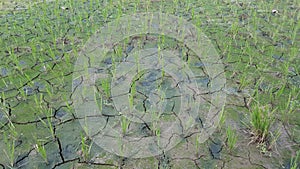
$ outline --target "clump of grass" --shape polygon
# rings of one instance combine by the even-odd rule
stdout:
[[[250,143],[255,142],[259,143],[263,143],[266,142],[270,132],[270,128],[274,121],[274,117],[273,114],[275,110],[271,111],[271,109],[268,105],[264,106],[260,106],[258,103],[254,105],[251,111],[250,118],[251,129],[252,139]]]

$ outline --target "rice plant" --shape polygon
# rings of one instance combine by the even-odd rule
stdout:
[[[271,132],[272,125],[276,119],[285,126],[291,142],[297,140],[299,133],[297,113],[299,109],[299,72],[298,68],[299,44],[298,34],[300,25],[297,21],[299,17],[298,1],[294,0],[288,2],[280,1],[267,1],[235,2],[229,0],[215,1],[197,1],[191,0],[185,1],[173,0],[169,1],[148,0],[112,1],[88,0],[42,1],[30,6],[25,10],[13,9],[4,13],[5,2],[26,4],[29,0],[2,0],[0,4],[0,48],[0,71],[2,67],[9,69],[8,74],[0,72],[0,105],[1,142],[0,165],[8,163],[4,168],[13,168],[27,160],[22,161],[21,155],[31,151],[31,142],[27,140],[19,144],[19,139],[30,138],[31,133],[38,133],[46,131],[45,138],[33,141],[36,149],[46,163],[53,161],[49,155],[57,150],[46,150],[45,141],[57,138],[59,134],[55,135],[55,129],[62,130],[70,122],[79,121],[72,107],[73,102],[69,102],[69,87],[70,75],[75,72],[70,71],[83,46],[90,37],[108,23],[125,15],[137,14],[141,12],[158,12],[178,16],[193,23],[213,41],[226,66],[225,72],[229,81],[228,86],[237,90],[237,95],[243,95],[252,90],[255,84],[260,85],[260,77],[271,90],[266,91],[257,89],[255,95],[265,94],[264,98],[250,106],[252,98],[240,104],[240,96],[230,103],[227,115],[232,113],[233,108],[243,105],[250,110],[250,118],[247,124],[252,136],[252,141],[261,145],[261,152],[265,152],[276,147],[276,142],[281,136],[282,128]],[[110,103],[110,78],[103,81],[99,87],[100,96],[94,95],[100,110],[107,111]],[[83,161],[79,165],[89,162],[91,148],[88,128],[87,124],[82,127],[85,133],[79,137]],[[64,105],[72,114],[73,118],[62,122],[58,125],[54,125],[53,110],[57,110]],[[127,43],[123,47],[117,46],[112,57],[111,78],[115,76],[121,58],[125,53]],[[238,132],[230,126],[225,128],[227,141],[226,145],[230,151],[235,150]],[[149,112],[153,117],[152,134],[156,136],[158,140],[163,137],[163,131],[156,123],[161,120],[161,112]],[[176,49],[181,46],[174,46],[168,41],[169,37],[164,35],[157,35],[159,52],[165,49]],[[137,51],[146,48],[145,41],[150,39],[140,39],[138,44],[134,46],[135,60],[139,74],[142,61]],[[131,110],[138,101],[140,94],[133,83],[128,94]],[[125,136],[131,128],[129,120],[122,116],[119,123],[120,131]],[[24,86],[32,88],[37,80],[47,84],[45,88],[36,90],[34,94],[23,88]],[[290,162],[290,168],[294,169],[299,168],[299,150]],[[165,64],[163,58],[158,58],[161,65],[161,80],[168,76],[164,68]],[[226,122],[223,106],[219,127],[223,127]],[[46,130],[30,127],[36,121],[43,126]],[[186,119],[184,128],[189,127],[195,119]],[[200,149],[201,134],[196,140],[195,147]],[[194,63],[190,56],[187,60],[189,66],[193,67]],[[162,90],[162,81],[158,81],[156,89]],[[275,59],[271,57],[282,53],[282,59]],[[24,47],[30,52],[23,53],[18,49]],[[184,36],[185,30],[178,27],[178,31]],[[168,101],[164,95],[159,102]],[[145,22],[145,31],[151,23]],[[23,58],[28,65],[20,64]],[[181,25],[181,20],[172,26]],[[10,111],[2,110],[1,105],[5,109],[9,107]],[[278,147],[281,153],[286,148]],[[33,167],[30,160],[28,168]],[[182,36],[179,42],[185,42]],[[88,69],[88,63],[82,67]],[[280,114],[274,114],[277,109]],[[239,123],[239,118],[233,120]],[[60,139],[65,144],[66,140]],[[130,168],[125,164],[124,168]],[[230,115],[227,119],[232,120]],[[294,149],[292,145],[287,146]],[[91,63],[96,61],[91,59]]]
[[[127,131],[130,124],[130,122],[125,116],[121,116],[121,127],[123,135],[125,135]]]
[[[226,135],[227,139],[226,144],[229,150],[230,151],[231,151],[235,148],[237,140],[236,131],[232,130],[231,127],[232,126],[228,126],[226,131]]]
[[[9,129],[8,131],[4,131],[3,135],[4,137],[4,142],[6,146],[6,149],[3,149],[4,153],[6,156],[8,160],[10,167],[14,168],[16,158],[16,154],[15,150],[16,142],[18,135],[18,134],[15,128],[16,127],[11,124],[8,125]]]
[[[271,110],[271,109],[268,105],[262,106],[257,103],[252,107],[250,114],[250,124],[252,137],[252,141],[251,142],[263,143],[263,142],[267,141],[268,137],[270,133],[270,128],[274,121],[274,116],[273,114],[276,109],[275,110]]]
[[[106,97],[110,97],[110,83],[109,79],[105,79],[101,82],[101,86],[106,96]]]
[[[293,158],[291,158],[290,165],[290,169],[299,169],[300,165],[299,161],[300,159],[300,151],[299,149],[296,153],[296,156]]]
[[[40,117],[39,118],[40,121],[44,126],[45,127],[47,128],[51,135],[51,137],[54,141],[56,138],[54,128],[53,123],[52,125],[53,114],[53,110],[50,108],[45,108],[40,110],[44,112],[41,113],[45,113],[46,117],[46,120],[45,120]]]
[[[222,108],[221,112],[220,113],[220,118],[218,126],[218,127],[220,130],[225,123],[226,119],[225,110],[224,112],[225,106],[225,104]]]
[[[37,145],[36,143],[35,148],[37,151],[41,156],[45,162],[46,164],[50,164],[49,163],[46,150],[44,144],[42,144],[46,141],[44,140],[38,139],[37,141]]]
[[[84,161],[88,161],[89,157],[90,159],[90,154],[92,146],[92,142],[89,146],[88,142],[87,137],[85,137],[81,132],[81,156],[82,156]]]
[[[134,106],[134,98],[136,94],[136,81],[133,81],[131,85],[131,87],[129,93],[129,102],[130,110],[132,110]]]

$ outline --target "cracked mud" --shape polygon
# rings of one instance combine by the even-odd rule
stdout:
[[[186,2],[163,2],[153,1],[137,3],[133,1],[123,2],[90,1],[62,2],[37,3],[29,7],[25,6],[10,8],[1,7],[0,28],[0,168],[162,168],[291,168],[291,161],[300,147],[299,106],[299,36],[294,37],[289,30],[295,30],[293,34],[300,35],[295,25],[299,20],[297,2],[278,2],[287,9],[278,14],[262,11],[273,4],[258,2],[219,1],[215,3],[194,1]],[[180,34],[180,23],[172,20],[167,23],[165,36],[154,33],[135,34],[127,37],[120,37],[119,32],[125,32],[122,27],[106,39],[89,39],[92,35],[110,30],[99,29],[114,22],[123,14],[136,15],[135,11],[144,12],[157,12],[158,9],[176,16],[180,16],[200,28],[208,37],[220,56],[211,62],[197,55],[205,56],[207,51],[203,51],[181,39],[166,35],[174,29]],[[249,127],[251,105],[258,100],[276,108],[274,122],[270,129],[272,133],[268,141],[264,144],[251,143],[252,134]],[[213,104],[214,99],[219,92],[224,92],[227,96],[224,112],[226,119],[218,125],[215,131],[211,132],[208,124],[216,124],[206,119],[212,106],[219,112],[208,117],[216,117],[223,107]],[[237,140],[233,150],[229,150],[229,145],[226,126],[230,126],[236,132]],[[103,40],[106,52],[103,57],[98,42],[92,40]],[[193,28],[188,35],[182,39],[188,39],[195,36]],[[222,76],[226,77],[226,88],[222,82],[217,80]],[[276,98],[274,94],[281,93],[281,97]],[[125,31],[133,31],[136,25]],[[280,109],[288,103],[288,109]],[[220,70],[219,65],[224,66],[224,71]],[[288,23],[284,18],[291,18]],[[123,21],[121,25],[130,24]],[[97,55],[101,52],[101,60]]]

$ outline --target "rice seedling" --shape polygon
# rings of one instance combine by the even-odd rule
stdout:
[[[198,134],[196,134],[195,137],[195,142],[194,140],[195,145],[195,149],[198,150],[199,150],[200,146],[200,137],[202,137]]]
[[[140,64],[139,52],[135,52],[137,53],[134,53],[135,62],[137,67],[137,76],[134,80],[134,81],[140,78],[141,77],[141,73]],[[138,42],[138,46],[140,47],[141,43]]]
[[[5,155],[6,155],[8,161],[11,168],[15,167],[15,162],[16,158],[15,149],[16,144],[15,144],[17,140],[18,134],[15,128],[16,127],[11,124],[13,123],[9,123],[8,127],[8,131],[4,131],[3,135],[4,137],[4,142],[6,146],[6,149],[3,150]]]
[[[136,82],[140,77],[142,75],[139,75],[135,78],[134,78],[131,84],[128,97],[129,101],[130,110],[133,110],[134,106],[134,99],[136,95],[137,91],[136,90]]]
[[[126,135],[126,133],[130,124],[130,120],[128,120],[125,116],[121,116],[121,124],[122,134],[125,135]]]
[[[27,127],[26,123],[37,119],[29,117],[15,110],[20,110],[19,106],[24,106],[25,112],[29,109],[38,116],[39,121],[49,132],[52,138],[59,137],[54,135],[55,128],[51,110],[57,109],[62,104],[73,114],[72,102],[68,102],[68,83],[69,79],[68,74],[82,47],[92,34],[108,22],[119,19],[126,14],[136,14],[140,12],[156,12],[179,16],[192,22],[214,42],[226,66],[225,73],[234,78],[228,77],[230,87],[238,89],[239,94],[252,90],[255,83],[259,85],[261,80],[258,76],[266,78],[266,84],[271,81],[269,93],[262,91],[255,87],[253,95],[264,95],[264,99],[259,100],[250,107],[251,103],[247,102],[246,107],[250,109],[250,121],[248,126],[252,135],[252,141],[261,144],[261,151],[265,152],[272,147],[276,148],[276,142],[281,136],[281,130],[270,132],[276,118],[286,126],[291,135],[298,135],[298,123],[297,118],[299,91],[295,90],[299,73],[297,69],[299,23],[294,21],[299,18],[296,1],[282,2],[253,1],[249,2],[233,2],[229,0],[219,1],[187,1],[171,0],[173,2],[149,0],[144,1],[138,0],[122,1],[75,0],[44,2],[30,6],[25,10],[13,10],[5,13],[0,10],[0,14],[5,16],[0,17],[0,49],[1,67],[13,67],[7,76],[0,73],[0,91],[2,95],[0,99],[4,107],[13,107],[10,112],[1,109],[0,120],[8,123],[7,127],[3,124],[2,128],[7,129],[10,124],[11,129],[6,130],[3,134],[4,153],[0,154],[0,164],[7,160],[10,168],[16,167],[16,152],[26,152],[27,142],[23,142],[19,147],[13,130],[21,130],[17,128],[13,128],[17,122]],[[99,97],[95,97],[100,111],[108,109],[102,104],[110,101],[110,82],[104,80],[99,91]],[[112,59],[111,76],[115,76],[120,59],[126,52],[119,46],[115,46]],[[48,155],[56,150],[46,150],[43,142],[49,138],[43,138],[36,140],[37,150],[46,163],[53,160]],[[240,129],[235,132],[231,127],[225,128],[228,149],[234,150]],[[81,149],[84,161],[88,162],[91,148],[88,143],[89,139],[81,137]],[[157,44],[160,52],[165,49],[172,49],[167,36],[159,34]],[[33,79],[47,84],[45,88],[40,90],[33,94],[23,89],[24,85],[34,89]],[[134,82],[129,93],[130,108],[133,109],[139,95]],[[161,76],[156,89],[162,90],[162,82],[166,76],[164,59],[160,58],[161,68]],[[120,120],[120,130],[124,135],[128,133],[130,122],[123,116]],[[291,159],[291,169],[299,168],[299,152],[297,156]],[[158,139],[162,136],[162,129],[153,124],[152,134],[156,135]],[[162,112],[151,112],[154,121],[159,121]],[[219,127],[224,126],[227,117],[232,120],[230,116],[226,117],[222,112]],[[139,49],[135,44],[134,51],[144,49],[144,39],[139,40]],[[17,49],[21,47],[28,47],[31,51],[24,54]],[[140,58],[137,51],[135,59],[140,74]],[[277,60],[271,57],[278,53],[282,53],[283,59]],[[229,106],[242,105],[237,98]],[[195,148],[200,148],[198,136],[195,141]],[[29,65],[25,66],[19,63],[24,58]],[[187,58],[188,66],[193,66],[193,61]],[[89,131],[86,124],[83,129],[87,136]],[[145,22],[143,29],[147,30],[150,23]],[[194,119],[187,119],[188,128]],[[66,44],[62,39],[70,39]],[[60,123],[62,128],[66,128],[64,123]],[[159,102],[166,101],[163,96]],[[296,79],[294,83],[290,82],[292,78]],[[182,29],[177,31],[183,35]],[[84,67],[88,70],[88,62]],[[278,110],[279,114],[275,114],[274,110]],[[74,113],[74,121],[78,120]],[[61,95],[61,90],[67,93]],[[184,41],[183,37],[177,41]],[[183,24],[180,20],[177,24]],[[96,60],[90,60],[92,64]],[[31,132],[41,132],[37,130]],[[293,67],[296,71],[292,72]],[[35,78],[38,73],[39,77]]]
[[[94,97],[94,101],[95,99],[97,106],[98,104],[99,110],[99,112],[102,112],[103,108],[103,98],[101,94],[96,95]]]
[[[278,111],[279,111],[281,116],[281,120],[285,123],[290,123],[292,119],[291,117],[293,117],[299,106],[298,105],[298,99],[300,94],[299,90],[296,89],[296,87],[291,88],[293,89],[284,89],[280,88],[275,94],[275,98],[277,98],[275,104],[277,104]]]
[[[54,141],[56,138],[53,123],[52,125],[53,111],[51,108],[42,108],[40,110],[42,115],[43,114],[45,113],[46,117],[46,120],[45,120],[40,117],[39,118],[40,122],[45,126],[43,127],[46,127],[51,135],[51,137]]]
[[[114,55],[116,55],[117,59],[117,60],[121,60],[118,58],[121,58],[123,54],[123,49],[121,45],[118,45],[118,46],[114,48]]]
[[[93,142],[90,143],[90,145],[86,142],[88,141],[85,136],[81,133],[81,154],[83,158],[84,161],[88,161],[90,157],[90,154]]]
[[[1,108],[0,106],[0,109],[3,113],[4,111],[4,117],[8,120],[9,124],[9,128],[12,129],[16,128],[15,127],[12,121],[11,122],[11,118],[10,115],[11,117],[11,112],[8,111],[6,107],[7,107],[6,101],[5,101],[6,99],[6,97],[3,91],[2,93],[2,97],[1,95],[0,100],[3,100],[2,104],[1,102],[2,106]],[[13,129],[12,131],[14,131]]]
[[[238,83],[239,84],[238,91],[241,92],[244,88],[248,86],[250,82],[249,79],[248,74],[244,72],[248,72],[247,71],[243,71],[243,73],[242,73]]]
[[[258,103],[257,103],[253,105],[250,111],[250,126],[252,137],[252,141],[249,143],[255,142],[259,143],[263,143],[266,141],[267,141],[270,131],[270,127],[271,127],[274,121],[274,117],[273,113],[277,110],[271,110],[271,107],[270,109],[269,105],[262,106]]]
[[[41,156],[47,165],[49,164],[49,163],[46,150],[44,144],[45,140],[37,139],[37,144],[36,142],[35,148],[37,151]]]
[[[155,135],[157,139],[157,145],[161,146],[160,145],[161,131],[161,129],[157,127],[156,128],[154,132],[155,132]]]
[[[228,126],[226,131],[226,135],[227,139],[226,144],[230,152],[235,148],[237,140],[236,131],[232,130],[231,127],[232,126]]]
[[[296,153],[296,156],[292,158],[291,157],[290,165],[290,169],[299,169],[300,165],[299,161],[300,157],[300,151],[299,149]]]
[[[221,128],[225,123],[226,119],[225,110],[224,112],[225,106],[225,104],[222,108],[219,122],[218,126],[221,130]]]
[[[271,131],[270,134],[270,140],[272,141],[270,141],[268,146],[267,149],[268,150],[272,150],[274,146],[276,150],[276,143],[279,138],[280,137],[282,133],[281,130],[278,129],[275,133],[274,135]]]
[[[104,92],[106,97],[110,97],[110,83],[109,79],[104,79],[103,81],[102,79],[101,86]]]

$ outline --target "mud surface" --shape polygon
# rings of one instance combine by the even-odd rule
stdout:
[[[61,1],[56,2],[38,3],[17,9],[15,3],[3,2],[0,20],[0,153],[0,167],[8,168],[157,168],[290,168],[298,162],[291,162],[300,148],[300,115],[299,20],[299,2],[290,2],[280,1],[277,5],[271,2],[203,1],[176,2],[144,1],[109,2],[95,1]],[[92,36],[100,32],[102,27],[123,16],[144,12],[155,12],[160,11],[182,17],[199,28],[211,41],[219,55],[217,60],[209,64],[199,59],[197,49],[193,50],[182,41],[171,37],[154,34],[143,34],[121,39],[114,44],[110,44],[107,54],[99,60],[87,49],[94,44],[89,41]],[[258,103],[272,107],[274,118],[268,138],[265,142],[259,143],[253,139],[251,128],[251,105]],[[199,131],[206,129],[207,117],[215,92],[225,93],[227,97],[223,114],[213,133],[205,140],[206,135]],[[215,84],[208,71],[221,61],[225,72],[217,72],[226,78],[226,87],[212,89]],[[229,149],[228,126],[232,128],[236,134],[237,141],[233,149]],[[86,72],[98,76],[87,89]],[[100,113],[85,115],[95,107],[91,106],[96,106]],[[164,63],[168,63],[169,67],[160,62],[160,55],[165,55]],[[154,69],[148,63],[157,61],[158,68]],[[197,114],[189,114],[193,108],[198,109]],[[185,86],[192,95],[184,95]],[[183,107],[188,116],[179,114]],[[98,143],[92,140],[99,139],[110,138]],[[144,154],[135,151],[137,144]],[[119,82],[127,84],[126,88],[118,86]],[[130,146],[121,146],[125,143],[138,143]],[[82,63],[77,60],[85,54]],[[93,100],[96,105],[90,105],[89,99]],[[271,12],[276,8],[280,13]],[[183,65],[178,65],[176,61],[181,61]],[[126,114],[126,108],[132,112]],[[141,59],[138,66],[136,59]],[[193,106],[201,101],[198,107]],[[88,118],[90,124],[85,124]],[[200,90],[196,91],[195,84]],[[80,97],[88,95],[93,97]]]

